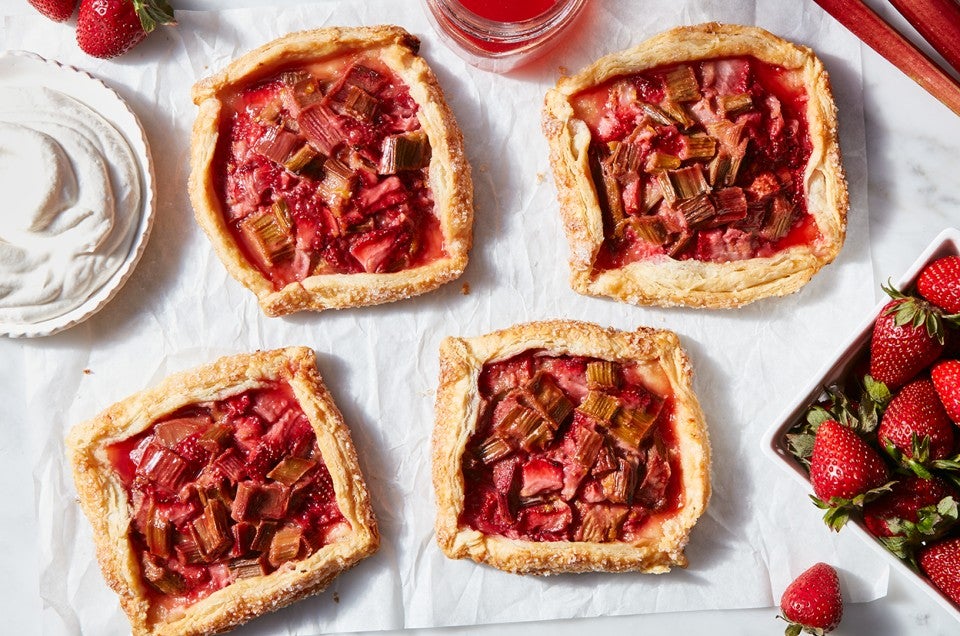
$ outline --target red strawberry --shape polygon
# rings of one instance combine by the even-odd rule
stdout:
[[[960,360],[944,360],[936,364],[931,370],[931,378],[937,394],[948,416],[955,422],[960,423]]]
[[[903,388],[890,402],[883,416],[877,432],[878,438],[881,444],[891,443],[907,457],[914,458],[914,436],[918,441],[929,436],[929,455],[925,458],[916,458],[922,461],[946,458],[951,453],[954,443],[954,428],[942,406],[932,382],[926,379],[914,381]]]
[[[834,630],[840,623],[843,612],[843,603],[838,576],[834,568],[822,562],[816,564],[798,576],[786,589],[781,597],[780,606],[784,618],[791,623],[786,630],[787,636],[795,636],[803,630],[816,634],[825,634]]]
[[[810,478],[816,497],[814,501],[818,506],[827,510],[823,519],[832,529],[838,530],[846,523],[851,509],[862,506],[866,499],[881,494],[878,490],[887,481],[888,469],[880,455],[855,433],[834,420],[826,420],[817,428],[810,463]]]
[[[41,13],[52,20],[62,22],[70,18],[76,8],[78,0],[28,0],[30,4],[36,8]]]
[[[77,22],[77,41],[81,49],[93,56],[103,58],[112,58],[125,52],[140,42],[159,24],[174,24],[172,9],[165,0],[81,0]]]
[[[904,385],[939,356],[944,346],[943,326],[939,311],[925,301],[904,295],[892,288],[884,287],[885,291],[893,297],[875,321],[870,350],[870,373],[875,379],[885,383],[889,388],[894,389]]]
[[[950,314],[960,313],[960,256],[949,256],[937,260],[925,267],[918,278],[917,287],[920,294],[927,300]]]
[[[930,578],[934,585],[956,603],[960,604],[960,538],[953,538],[932,544],[920,553],[919,562],[922,570]]]
[[[899,533],[889,525],[892,520],[904,520],[916,524],[920,509],[935,505],[948,496],[956,496],[956,491],[940,478],[926,479],[911,475],[893,485],[890,493],[866,505],[863,512],[863,518],[868,530],[877,537],[890,537]]]
[[[821,424],[816,433],[810,469],[810,478],[815,494],[825,502],[833,498],[849,499],[883,485],[888,475],[887,467],[879,454],[851,430],[832,420],[827,420]]]

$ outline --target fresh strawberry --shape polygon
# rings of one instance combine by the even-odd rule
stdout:
[[[843,612],[843,602],[838,575],[833,567],[822,562],[816,564],[798,576],[786,589],[781,597],[780,606],[783,618],[790,623],[785,632],[787,636],[796,636],[803,631],[813,634],[825,634],[834,630],[840,623]]]
[[[878,439],[882,445],[892,444],[903,456],[922,462],[941,459],[950,455],[954,445],[954,427],[944,410],[933,384],[930,380],[922,379],[909,383],[891,400],[884,413],[877,431]],[[917,452],[920,445],[927,449],[924,453]],[[928,438],[928,442],[923,442],[924,438]],[[919,457],[922,453],[925,457]]]
[[[924,298],[949,314],[955,314],[960,313],[960,256],[948,256],[937,260],[924,268],[917,281],[917,289]]]
[[[935,365],[931,370],[931,378],[937,394],[949,418],[955,422],[960,423],[960,360],[943,360]]]
[[[125,52],[140,42],[159,24],[174,24],[173,12],[166,0],[81,0],[77,21],[77,41],[81,49],[92,56],[102,58],[112,58]]]
[[[943,480],[938,478],[925,479],[911,475],[893,485],[890,493],[866,505],[863,512],[863,518],[868,530],[876,537],[891,537],[898,534],[898,529],[890,526],[892,520],[908,521],[916,524],[921,509],[936,505],[947,497],[957,497],[956,491]]]
[[[874,324],[870,352],[870,375],[888,386],[891,390],[904,385],[936,359],[943,350],[944,342],[943,326],[940,312],[930,304],[920,299],[904,295],[891,287],[883,288],[893,298],[883,309]]]
[[[30,4],[36,8],[41,13],[52,20],[59,22],[65,21],[72,16],[77,6],[78,0],[28,0]]]
[[[919,562],[922,570],[930,578],[934,585],[956,603],[960,604],[960,538],[953,538],[932,544],[920,553]]]
[[[836,531],[845,524],[851,509],[861,507],[868,500],[881,494],[888,476],[888,469],[881,456],[854,432],[833,420],[826,420],[817,428],[810,464],[810,478],[816,497],[814,501],[818,506],[827,510],[823,520]]]

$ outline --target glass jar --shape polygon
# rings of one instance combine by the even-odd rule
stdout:
[[[471,64],[482,69],[497,72],[506,72],[530,61],[551,48],[557,41],[557,35],[572,23],[587,0],[425,0],[428,16],[445,43]]]

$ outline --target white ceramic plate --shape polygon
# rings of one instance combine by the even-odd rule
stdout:
[[[98,311],[112,299],[129,277],[142,255],[153,224],[156,204],[155,179],[152,160],[145,133],[135,114],[120,96],[98,79],[81,70],[22,51],[0,52],[0,87],[44,87],[53,88],[75,99],[96,111],[122,134],[137,161],[141,185],[140,209],[131,212],[139,217],[126,259],[114,274],[79,306],[62,315],[32,324],[0,322],[0,334],[15,337],[34,337],[54,334],[82,322]]]
[[[803,417],[809,406],[817,402],[823,391],[823,387],[830,385],[846,375],[869,344],[875,320],[889,299],[880,302],[839,350],[799,395],[797,399],[768,431],[762,440],[763,452],[805,487],[811,489],[808,474],[804,468],[788,451],[785,436],[789,429]],[[866,529],[858,520],[847,524],[840,532],[852,532],[872,546],[881,558],[886,560],[894,570],[913,581],[956,619],[960,621],[960,609],[923,577],[889,552]],[[926,249],[897,283],[898,289],[908,289],[914,285],[921,270],[930,262],[941,257],[960,254],[960,231],[947,228]]]

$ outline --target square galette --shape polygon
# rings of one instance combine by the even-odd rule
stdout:
[[[690,364],[674,333],[645,327],[626,333],[582,322],[552,321],[526,324],[474,338],[446,338],[441,345],[441,365],[433,445],[433,477],[438,509],[436,531],[440,547],[449,558],[469,558],[510,572],[546,574],[568,572],[633,570],[660,573],[687,563],[684,551],[691,530],[705,508],[709,495],[709,448],[704,418],[692,388]]]
[[[464,272],[472,239],[472,183],[460,130],[431,69],[418,53],[420,41],[398,26],[334,27],[291,33],[239,57],[220,72],[195,84],[193,98],[199,109],[192,133],[190,193],[196,217],[229,273],[255,294],[263,311],[272,317],[302,310],[352,307],[390,302],[435,289]]]
[[[214,634],[323,590],[338,575],[378,549],[379,534],[350,434],[317,371],[312,349],[290,348],[223,358],[212,364],[166,378],[156,386],[124,399],[71,431],[67,443],[81,506],[91,524],[98,560],[107,584],[117,593],[135,634]]]

